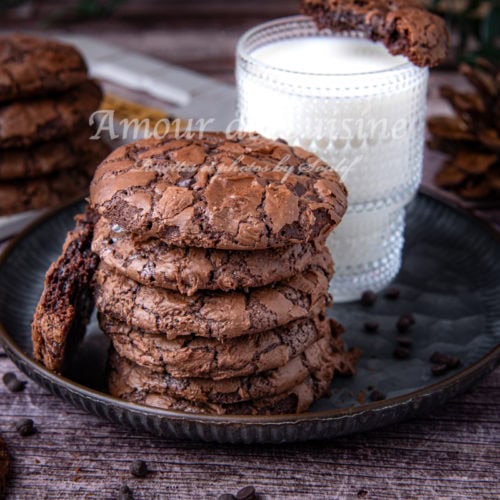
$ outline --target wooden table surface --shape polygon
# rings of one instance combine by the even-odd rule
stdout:
[[[171,441],[134,433],[73,408],[31,382],[22,393],[11,393],[0,383],[0,435],[6,442],[12,461],[12,471],[8,487],[8,498],[33,499],[116,498],[121,484],[129,484],[136,499],[169,498],[216,498],[220,493],[233,492],[252,483],[263,498],[499,498],[500,491],[500,373],[498,369],[469,393],[460,396],[429,416],[362,435],[350,436],[333,441],[277,446],[235,446]],[[292,0],[257,1],[246,0],[242,2],[187,0],[181,2],[128,2],[112,20],[79,22],[48,30],[92,34],[103,40],[149,54],[229,82],[233,81],[234,50],[237,38],[246,28],[266,19],[294,13],[297,3]],[[38,30],[41,24],[32,17],[47,19],[62,2],[47,2],[41,8],[34,3],[0,20],[0,29]],[[39,432],[29,437],[20,437],[14,427],[15,420],[22,417],[33,418]],[[152,472],[144,479],[133,478],[128,472],[129,464],[136,459],[145,459]],[[15,369],[12,363],[0,353],[0,375]]]

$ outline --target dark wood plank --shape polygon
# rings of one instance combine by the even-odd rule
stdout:
[[[0,431],[13,457],[13,473],[9,488],[12,498],[101,498],[113,498],[122,483],[128,483],[138,498],[216,498],[221,492],[233,492],[247,484],[253,484],[265,498],[355,498],[361,490],[366,490],[369,498],[492,498],[500,496],[500,485],[497,479],[500,472],[500,371],[497,370],[470,393],[463,395],[428,417],[391,426],[368,434],[345,437],[334,441],[281,446],[235,446],[171,441],[134,433],[87,414],[67,404],[30,382],[23,393],[12,394],[0,386]],[[38,429],[37,435],[21,438],[13,427],[15,420],[22,417],[34,418]],[[147,479],[133,479],[128,472],[130,462],[136,459],[146,460],[152,472]],[[15,368],[8,359],[0,359],[0,375]]]

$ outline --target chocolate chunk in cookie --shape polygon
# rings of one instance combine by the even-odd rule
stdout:
[[[89,80],[67,91],[63,94],[55,96],[35,98],[29,100],[6,104],[0,107],[0,148],[11,148],[26,147],[39,143],[67,136],[87,122],[89,117],[99,106],[102,96],[101,88],[93,81]]]
[[[319,262],[293,278],[270,286],[235,292],[198,292],[190,297],[165,289],[142,285],[101,264],[96,274],[96,303],[99,311],[131,326],[153,333],[162,333],[169,339],[194,334],[204,337],[211,337],[222,340],[247,334],[266,331],[299,319],[310,317],[321,313],[330,302],[328,288],[332,267],[327,265],[330,253],[325,253]]]
[[[0,37],[0,102],[10,101],[28,97],[36,96],[64,91],[81,83],[87,78],[87,68],[85,62],[77,49],[69,45],[53,40],[18,34],[14,34]]]
[[[161,140],[149,139],[126,145],[114,151],[99,167],[91,186],[91,205],[111,222],[144,237],[158,237],[172,245],[235,250],[253,250],[288,246],[326,236],[340,221],[347,207],[346,189],[333,169],[311,153],[250,133],[241,133],[240,137],[230,138],[220,133],[206,133],[199,136],[179,139],[170,135]]]
[[[91,251],[91,243],[95,222],[98,216],[88,208],[85,213],[75,217],[76,225],[68,234],[63,246],[61,255],[50,267],[46,275],[43,292],[36,309],[32,323],[33,357],[44,365],[49,370],[59,372],[63,370],[68,359],[83,336],[93,308],[92,279],[98,264],[98,257]]]
[[[427,11],[420,1],[414,0],[302,0],[301,9],[304,14],[312,16],[320,29],[328,28],[334,31],[357,31],[374,41],[382,41],[392,55],[404,55],[413,63],[418,66],[434,66],[442,62],[446,55],[449,43],[449,36],[443,19]]]

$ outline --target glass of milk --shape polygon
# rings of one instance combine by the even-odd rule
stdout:
[[[265,23],[250,30],[240,39],[237,49],[237,71],[239,127],[243,130],[256,131],[270,138],[281,138],[315,153],[341,174],[349,192],[349,207],[343,221],[327,241],[336,265],[336,274],[330,286],[336,302],[357,300],[365,289],[380,290],[392,281],[400,269],[404,236],[405,207],[415,194],[421,179],[428,69],[414,66],[404,57],[391,55],[384,46],[366,39],[358,32],[334,33],[328,30],[318,30],[312,20],[303,16],[294,16]]]

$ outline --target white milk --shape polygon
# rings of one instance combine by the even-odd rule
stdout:
[[[338,301],[356,299],[365,288],[380,289],[389,283],[400,268],[404,223],[404,207],[415,194],[421,175],[427,70],[414,67],[403,57],[390,55],[384,46],[358,37],[314,34],[315,28],[307,18],[295,17],[264,24],[245,34],[238,47],[237,79],[239,92],[240,127],[245,130],[255,130],[268,137],[280,138],[314,152],[340,173],[349,190],[349,210],[343,221],[329,241],[336,265],[336,276],[333,281],[334,298]]]

